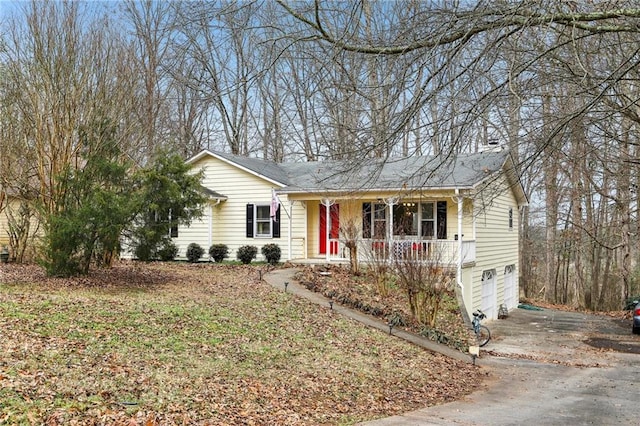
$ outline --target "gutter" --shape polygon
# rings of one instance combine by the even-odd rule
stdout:
[[[209,203],[209,214],[208,235],[208,244],[210,248],[213,243],[212,237],[213,215],[213,209],[221,203],[221,199],[219,198],[215,198],[216,202],[213,204]]]

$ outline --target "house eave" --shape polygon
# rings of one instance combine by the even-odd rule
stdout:
[[[423,192],[433,192],[438,191],[445,192],[449,191],[453,192],[457,190],[460,191],[469,191],[474,189],[474,187],[466,185],[464,186],[440,186],[418,187],[394,187],[380,188],[358,189],[307,189],[289,188],[285,187],[275,191],[279,194],[290,195],[303,195],[301,194],[317,195],[347,196],[357,194],[368,195],[372,194],[389,193],[401,194]]]

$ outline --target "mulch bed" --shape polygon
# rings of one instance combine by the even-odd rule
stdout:
[[[297,275],[296,279],[309,290],[319,293],[343,305],[381,319],[396,327],[400,327],[408,331],[419,334],[463,352],[467,351],[470,341],[470,330],[465,324],[453,290],[449,289],[447,293],[447,301],[442,308],[434,328],[430,328],[420,324],[412,317],[406,295],[397,287],[391,285],[388,295],[383,297],[379,295],[374,284],[376,280],[371,271],[365,270],[360,275],[354,276],[347,267],[339,265],[316,265],[312,266],[304,266]]]

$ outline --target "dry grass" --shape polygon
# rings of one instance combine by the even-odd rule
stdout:
[[[124,263],[111,270],[95,272],[91,277],[71,280],[49,279],[35,266],[0,265],[0,424],[116,424],[120,425],[189,424],[346,424],[395,414],[460,398],[478,385],[478,368],[427,352],[346,319],[326,308],[315,306],[257,280],[257,268],[250,266]]]

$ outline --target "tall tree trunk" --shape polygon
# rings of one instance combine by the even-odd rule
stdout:
[[[543,172],[544,178],[546,221],[545,272],[545,299],[553,301],[552,294],[555,298],[554,290],[557,284],[557,279],[556,242],[557,236],[559,195],[558,188],[558,170],[557,157],[554,145],[550,140],[543,140],[544,146],[543,151],[544,161]],[[552,113],[551,98],[551,94],[546,94],[543,98],[543,117],[546,121],[545,126],[549,126]]]
[[[631,171],[629,166],[630,154],[630,148],[629,141],[631,126],[627,120],[624,120],[620,153],[620,158],[618,159],[619,169],[619,176],[617,186],[619,194],[617,202],[619,208],[621,225],[620,230],[621,237],[620,244],[621,258],[620,272],[622,280],[621,296],[622,300],[626,300],[629,296],[631,276],[631,210],[630,212],[631,204],[630,190],[631,184]]]

